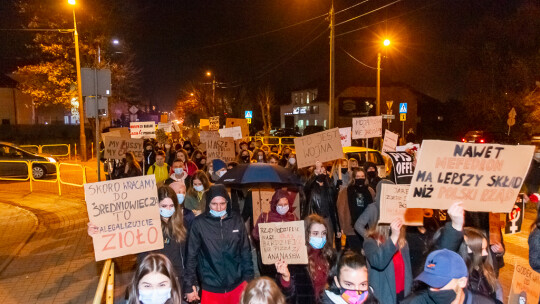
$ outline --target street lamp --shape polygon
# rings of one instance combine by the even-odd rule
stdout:
[[[216,82],[215,75],[213,75],[212,88],[213,91],[212,100],[213,107],[215,107],[215,96]],[[208,72],[207,70],[206,75],[208,77],[212,76],[212,74],[209,70]]]
[[[83,161],[87,161],[86,141],[84,121],[85,121],[84,110],[84,101],[82,97],[82,89],[81,72],[79,51],[78,36],[74,5],[76,4],[76,0],[68,0],[68,4],[73,5],[74,32],[74,37],[76,60],[77,84],[79,107],[80,133],[81,159]]]
[[[381,52],[378,53],[377,70],[377,87],[376,106],[376,114],[377,116],[381,115],[380,110],[380,81],[381,61]],[[390,41],[389,39],[385,39],[383,42],[383,44],[385,47],[389,46],[391,42]]]

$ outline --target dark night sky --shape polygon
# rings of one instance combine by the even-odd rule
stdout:
[[[206,70],[212,70],[222,82],[240,81],[251,86],[257,80],[270,81],[280,91],[298,87],[317,79],[326,79],[328,72],[328,32],[322,33],[329,23],[322,18],[264,36],[215,46],[215,44],[231,41],[296,23],[329,12],[330,0],[133,0],[132,21],[120,38],[128,42],[136,55],[136,62],[142,70],[142,94],[152,103],[162,105],[164,109],[170,109],[184,85],[189,81],[203,82],[209,80],[203,76]],[[393,38],[392,47],[383,63],[383,78],[409,84],[422,92],[444,101],[453,97],[461,97],[461,68],[448,47],[459,43],[459,37],[475,25],[475,21],[484,14],[504,9],[512,1],[494,0],[405,0],[335,28],[337,35],[372,24],[368,28],[336,37],[336,82],[376,83],[376,72],[355,62],[340,49],[344,49],[368,65],[376,66],[377,36],[386,33]],[[7,72],[14,67],[15,57],[22,52],[24,39],[17,35],[3,32],[0,37],[1,72]],[[390,3],[395,0],[371,0],[336,16],[336,24]],[[1,28],[17,28],[17,15],[10,8],[9,0],[0,0]],[[335,0],[337,12],[361,1]],[[305,44],[320,34],[319,38],[307,46]]]

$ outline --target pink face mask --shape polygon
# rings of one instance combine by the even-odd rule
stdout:
[[[347,303],[352,304],[360,304],[364,303],[367,299],[369,294],[367,291],[361,292],[363,291],[349,290],[341,290],[343,291],[341,296]]]

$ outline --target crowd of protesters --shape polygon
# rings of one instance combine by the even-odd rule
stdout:
[[[258,303],[295,304],[326,303],[347,304],[376,303],[390,304],[401,303],[503,303],[503,296],[498,271],[504,264],[505,248],[501,231],[490,230],[487,213],[465,211],[458,201],[447,210],[424,210],[424,226],[406,227],[398,217],[389,224],[379,224],[381,185],[393,181],[381,179],[376,164],[360,162],[359,158],[344,159],[328,164],[318,162],[307,168],[298,168],[293,149],[286,146],[264,145],[261,140],[239,143],[236,161],[227,163],[219,159],[207,161],[205,153],[190,141],[161,143],[148,139],[144,145],[144,159],[139,163],[130,152],[126,154],[126,159],[109,167],[109,178],[119,178],[154,174],[158,185],[158,197],[165,248],[157,251],[139,254],[135,275],[127,293],[128,303],[192,303],[215,304]],[[215,182],[237,164],[264,163],[285,168],[305,182],[302,189],[277,188],[270,202],[270,210],[253,219],[251,191],[247,189],[229,189]],[[259,249],[259,224],[304,220],[308,260],[308,265],[288,265],[285,260],[271,265],[263,265]],[[532,225],[529,240],[529,262],[534,270],[540,272],[540,216]],[[89,222],[89,235],[97,233],[96,227]]]

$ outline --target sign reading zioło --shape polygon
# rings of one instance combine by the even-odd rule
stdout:
[[[89,221],[98,227],[98,233],[92,236],[96,261],[164,248],[156,185],[154,174],[144,176],[85,184],[84,187]]]
[[[343,157],[343,153],[340,133],[338,128],[332,129],[312,134],[300,137],[294,139],[298,168],[301,168],[313,165],[318,161],[323,162],[336,160]]]
[[[408,195],[407,204],[409,208],[423,208],[448,209],[454,202],[459,201],[463,202],[463,207],[469,211],[478,211],[507,213],[511,211],[527,172],[534,152],[534,146],[521,145],[517,146],[493,144],[477,144],[430,140],[425,140],[422,144],[421,154],[417,162]]]

